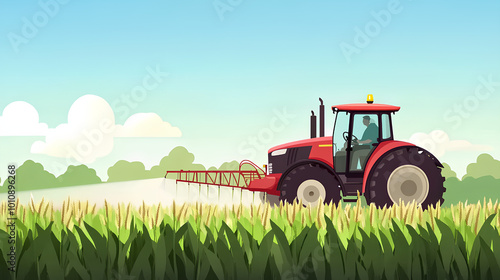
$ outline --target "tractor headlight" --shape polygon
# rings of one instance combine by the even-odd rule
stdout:
[[[269,163],[268,166],[268,170],[267,168],[268,174],[272,174],[273,173],[272,170],[272,163]]]
[[[278,149],[280,150],[273,151],[271,154],[271,156],[277,156],[286,154],[287,149]]]

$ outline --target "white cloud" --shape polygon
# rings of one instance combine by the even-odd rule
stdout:
[[[56,157],[72,158],[81,163],[90,163],[101,157],[108,155],[112,151],[113,145],[113,137],[115,120],[113,111],[110,106],[103,98],[93,95],[86,95],[77,99],[70,108],[68,114],[68,123],[61,124],[47,132],[45,141],[36,141],[31,148],[32,153],[44,154]]]
[[[479,145],[473,144],[468,141],[464,140],[451,140],[446,132],[439,130],[435,130],[428,134],[419,132],[414,134],[410,137],[409,142],[410,142],[427,150],[433,154],[438,157],[442,157],[446,152],[451,151],[488,151],[494,149],[490,146],[484,145]]]
[[[44,123],[39,123],[39,115],[36,109],[29,103],[22,101],[18,101],[8,104],[4,109],[2,115],[0,118],[0,136],[44,136],[48,129],[48,125]]]
[[[86,164],[94,162],[98,158],[108,155],[113,149],[115,137],[178,137],[182,135],[179,129],[162,120],[159,116],[153,113],[140,113],[132,115],[126,122],[125,125],[116,125],[114,113],[111,107],[103,98],[93,95],[86,95],[77,99],[71,107],[68,113],[68,122],[60,125],[53,129],[47,129],[45,141],[36,141],[31,148],[31,153],[44,154],[51,156],[66,158],[77,162]]]
[[[128,118],[123,126],[117,124],[116,136],[119,137],[179,137],[182,135],[180,129],[171,125],[167,122],[164,122],[161,117],[154,113],[137,113]]]

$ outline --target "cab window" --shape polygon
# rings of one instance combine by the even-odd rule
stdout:
[[[391,126],[390,118],[389,114],[383,114],[382,117],[382,139],[392,139]]]

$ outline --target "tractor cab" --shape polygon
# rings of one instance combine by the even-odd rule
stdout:
[[[369,95],[368,100],[366,104],[348,104],[332,106],[332,109],[335,115],[335,121],[332,139],[333,143],[332,150],[334,161],[334,167],[341,180],[345,185],[350,186],[345,188],[346,195],[356,195],[357,191],[361,191],[366,165],[368,160],[377,147],[381,143],[394,140],[391,115],[398,111],[401,107],[381,104],[373,104],[373,96]]]
[[[337,173],[350,174],[363,174],[368,158],[373,151],[381,142],[393,140],[393,134],[391,117],[391,113],[398,111],[400,107],[388,105],[376,104],[348,104],[331,107],[335,115],[335,122],[333,134],[333,152],[335,169]]]

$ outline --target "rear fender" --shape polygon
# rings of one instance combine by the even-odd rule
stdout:
[[[436,157],[426,150],[413,144],[407,142],[399,141],[387,141],[379,144],[376,149],[372,154],[366,165],[363,181],[362,193],[365,193],[367,187],[367,183],[374,169],[373,167],[377,165],[377,164],[387,153],[392,152],[399,149],[407,148],[416,147],[428,156],[435,162],[436,166],[443,168],[443,166],[439,160]]]

